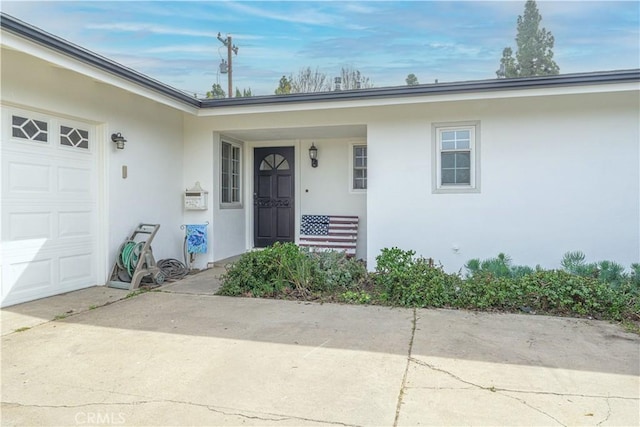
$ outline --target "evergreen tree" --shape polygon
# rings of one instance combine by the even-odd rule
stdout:
[[[518,67],[511,48],[509,46],[503,50],[503,55],[500,62],[500,68],[498,72],[497,70],[498,77],[507,77],[509,78],[518,76]]]
[[[554,38],[551,32],[539,27],[542,17],[538,10],[535,0],[526,0],[524,14],[517,18],[517,34],[516,38],[517,50],[514,60],[511,48],[504,48],[500,68],[497,72],[498,77],[525,77],[547,75],[555,75],[559,74],[559,68],[553,59]]]
[[[412,73],[408,74],[405,80],[406,84],[409,86],[418,85],[419,83],[418,79],[416,75]]]
[[[286,76],[282,76],[279,82],[279,86],[275,91],[275,95],[290,94],[292,89],[291,81]]]
[[[251,88],[245,89],[241,92],[237,86],[236,89],[235,96],[236,98],[243,97],[251,97],[252,95],[252,93]]]

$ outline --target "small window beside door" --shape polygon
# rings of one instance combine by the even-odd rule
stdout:
[[[367,187],[367,145],[352,145],[352,167],[351,191],[366,191]]]
[[[241,145],[225,141],[221,141],[221,202],[223,207],[241,207]]]

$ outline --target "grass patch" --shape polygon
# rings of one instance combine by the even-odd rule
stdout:
[[[29,327],[21,327],[17,329],[16,328],[14,332],[22,332],[32,329]]]

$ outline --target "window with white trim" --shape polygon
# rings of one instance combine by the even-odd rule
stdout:
[[[241,201],[241,148],[239,144],[221,141],[221,204],[229,206],[236,205],[240,205]]]
[[[352,190],[367,190],[367,145],[352,145]]]
[[[433,156],[433,189],[435,193],[458,192],[479,192],[479,122],[467,122],[455,124],[433,124],[433,141],[434,145]]]

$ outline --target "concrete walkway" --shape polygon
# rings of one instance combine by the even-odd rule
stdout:
[[[2,338],[2,425],[286,425],[546,425],[638,425],[640,421],[640,338],[606,322],[521,315],[489,314],[442,310],[419,310],[220,297],[212,295],[221,270],[214,269],[152,291],[124,299],[90,310],[85,299],[67,318],[51,321],[42,313],[29,329],[7,329]],[[46,306],[49,299],[2,309],[2,321],[20,325],[30,305]]]

